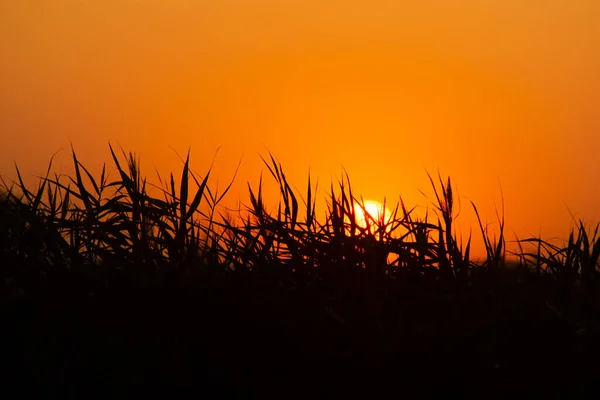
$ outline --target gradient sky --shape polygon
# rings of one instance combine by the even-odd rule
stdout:
[[[340,177],[342,165],[349,172],[355,191],[370,199],[394,201],[401,195],[409,205],[428,204],[419,189],[431,194],[425,170],[452,177],[462,202],[461,226],[476,228],[468,200],[473,200],[488,221],[495,221],[494,202],[500,203],[500,185],[503,189],[508,228],[521,236],[566,237],[572,220],[569,210],[592,223],[600,220],[600,23],[600,3],[596,0],[444,0],[394,1],[240,0],[0,0],[0,175],[13,179],[15,161],[29,179],[43,173],[51,156],[58,151],[55,170],[69,173],[69,141],[74,145],[81,160],[95,172],[109,159],[108,140],[140,155],[147,176],[181,170],[181,164],[171,147],[182,155],[191,145],[193,166],[198,173],[207,170],[219,145],[213,186],[224,186],[243,155],[241,171],[228,204],[246,200],[245,182],[257,183],[261,168],[260,155],[275,154],[293,182],[304,190],[309,167],[323,190]]]

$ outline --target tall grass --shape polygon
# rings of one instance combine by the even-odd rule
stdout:
[[[545,273],[562,282],[567,286],[577,286],[589,290],[596,288],[600,277],[600,238],[598,234],[599,224],[592,228],[586,227],[584,221],[579,220],[569,235],[568,240],[561,246],[539,238],[528,238],[519,241],[521,252],[517,255],[521,256],[522,263],[535,270],[538,274]],[[523,244],[534,244],[535,251],[523,251]]]
[[[48,387],[89,382],[95,390],[106,384],[122,395],[116,381],[133,391],[137,381],[150,386],[147,370],[161,371],[156,382],[172,379],[176,388],[184,381],[190,386],[231,375],[233,385],[280,384],[282,389],[319,387],[322,382],[355,395],[353,382],[369,384],[368,393],[383,387],[404,392],[403,378],[427,383],[418,390],[438,382],[468,385],[477,386],[478,377],[506,377],[493,390],[521,378],[529,383],[536,372],[544,375],[540,382],[565,382],[572,375],[594,372],[600,328],[598,285],[600,269],[600,225],[590,228],[579,220],[564,243],[558,244],[538,238],[516,240],[520,250],[511,254],[506,251],[504,205],[497,214],[499,230],[494,232],[482,223],[478,207],[470,203],[479,225],[478,233],[463,240],[456,228],[460,207],[451,179],[428,175],[433,193],[432,205],[420,216],[400,198],[389,215],[369,216],[363,199],[355,193],[347,173],[327,188],[323,208],[317,210],[318,185],[309,176],[303,192],[291,184],[280,162],[271,155],[263,159],[266,173],[279,187],[279,200],[268,205],[263,192],[263,177],[247,186],[247,202],[236,212],[221,206],[236,176],[220,194],[210,188],[211,167],[203,174],[192,173],[189,151],[178,174],[159,177],[156,186],[143,176],[139,157],[108,145],[113,169],[104,165],[96,178],[72,151],[73,176],[52,174],[52,160],[36,187],[28,187],[18,167],[15,182],[0,181],[0,311],[8,334],[3,342],[17,351],[3,353],[12,371],[26,370],[27,381],[41,381]],[[486,252],[483,260],[473,260],[471,248],[476,240],[482,240]]]
[[[107,286],[120,282],[141,285],[162,285],[202,276],[210,269],[221,274],[233,273],[264,277],[294,287],[323,286],[339,292],[359,290],[365,295],[380,293],[391,280],[427,279],[448,284],[467,283],[474,271],[500,269],[505,263],[504,211],[499,215],[500,231],[495,238],[483,226],[478,210],[472,202],[487,256],[479,264],[471,260],[471,236],[464,245],[453,227],[456,216],[454,192],[450,178],[428,176],[435,196],[433,211],[420,218],[400,198],[389,218],[377,218],[365,212],[364,201],[354,193],[348,175],[329,187],[324,218],[317,218],[316,201],[317,186],[312,185],[310,175],[305,194],[293,189],[280,163],[271,155],[262,161],[279,188],[280,197],[275,212],[269,213],[263,197],[262,175],[256,188],[248,184],[249,204],[237,215],[226,214],[219,205],[231,187],[231,181],[222,194],[213,193],[208,185],[211,168],[201,177],[191,172],[188,152],[177,180],[171,173],[166,180],[158,175],[159,186],[152,185],[143,176],[138,158],[121,150],[121,156],[109,145],[112,161],[119,175],[112,179],[103,165],[99,178],[95,178],[71,150],[75,176],[51,175],[52,160],[36,189],[27,188],[17,166],[17,181],[10,183],[2,179],[1,216],[3,274],[6,281],[16,282],[26,291],[42,284],[51,275],[75,273],[96,284]],[[598,228],[588,233],[581,220],[563,248],[533,237],[519,242],[518,267],[539,275],[548,275],[569,285],[580,283],[589,289],[598,283],[600,251]],[[366,226],[357,223],[356,204],[367,214]],[[523,243],[536,243],[538,252],[524,252]],[[149,192],[150,185],[163,196],[154,198]]]

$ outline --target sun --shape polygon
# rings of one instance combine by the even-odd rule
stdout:
[[[373,200],[366,200],[363,202],[354,202],[353,206],[356,219],[357,226],[361,228],[369,228],[369,232],[373,234],[377,231],[377,226],[382,222],[387,225],[390,221],[392,216],[390,210],[381,203]],[[390,228],[388,225],[385,230],[389,232]]]

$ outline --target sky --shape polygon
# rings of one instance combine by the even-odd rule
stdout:
[[[323,200],[331,183],[339,181],[345,168],[355,191],[366,198],[395,204],[400,195],[408,205],[427,206],[432,195],[426,172],[451,178],[462,205],[459,225],[464,234],[477,227],[470,201],[475,202],[485,222],[496,222],[495,208],[504,200],[508,238],[535,236],[567,238],[573,215],[594,224],[600,220],[600,118],[600,2],[593,0],[427,0],[411,1],[383,0],[227,0],[0,0],[0,175],[13,180],[15,162],[29,182],[45,172],[51,156],[56,153],[54,171],[70,173],[70,144],[84,164],[99,175],[102,163],[110,163],[109,142],[140,155],[143,171],[151,181],[157,174],[181,173],[180,158],[190,147],[193,170],[202,175],[213,164],[212,187],[224,188],[241,160],[241,166],[226,205],[248,204],[247,182],[256,187],[261,173],[268,174],[260,159],[271,153],[280,161],[289,178],[304,194],[309,170]],[[275,188],[266,187],[267,201],[276,206]]]

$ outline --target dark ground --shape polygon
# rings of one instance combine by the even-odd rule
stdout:
[[[599,393],[600,348],[597,310],[582,295],[562,294],[550,285],[535,283],[517,286],[446,289],[419,284],[388,293],[379,319],[380,329],[369,311],[367,300],[349,292],[336,304],[315,290],[291,290],[256,280],[233,279],[216,284],[173,289],[137,290],[126,288],[96,291],[91,295],[81,290],[51,287],[34,295],[3,298],[1,319],[2,335],[3,391],[12,399],[35,394],[37,398],[133,398],[143,394],[164,395],[174,398],[189,394],[209,394],[211,398],[235,394],[241,398],[275,395],[279,397],[323,397],[356,396],[385,397],[451,395],[474,398],[501,398],[524,394],[547,398],[595,397]]]

